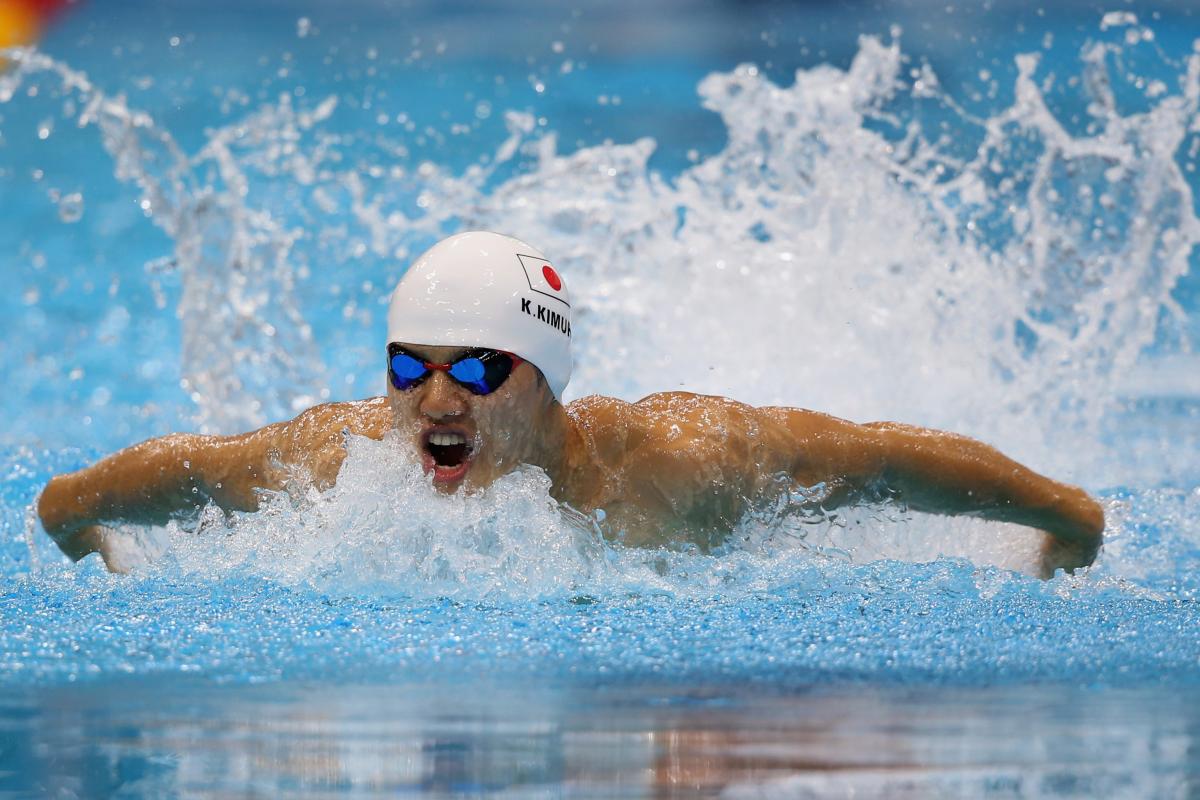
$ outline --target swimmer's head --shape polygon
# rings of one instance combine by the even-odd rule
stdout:
[[[396,430],[413,442],[424,465],[440,489],[452,490],[463,484],[483,486],[521,463],[544,463],[544,455],[552,448],[550,419],[561,412],[560,398],[570,376],[570,300],[561,278],[539,251],[513,238],[492,233],[476,232],[457,235],[434,246],[414,262],[392,295],[388,319],[388,388]]]
[[[571,375],[571,299],[561,276],[539,250],[517,239],[490,232],[469,232],[455,235],[436,244],[414,261],[392,294],[388,316],[388,341],[444,347],[475,347],[497,349],[515,354],[538,368],[559,402]]]

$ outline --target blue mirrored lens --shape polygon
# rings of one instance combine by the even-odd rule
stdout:
[[[426,374],[427,370],[422,362],[404,353],[397,353],[390,358],[391,369],[397,379],[407,384],[418,380]]]
[[[485,376],[485,366],[479,358],[472,357],[463,359],[454,363],[449,370],[451,376],[460,382],[467,384],[480,384]]]

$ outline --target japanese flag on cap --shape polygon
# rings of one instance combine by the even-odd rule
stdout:
[[[516,254],[523,268],[531,290],[546,297],[559,301],[569,309],[570,305],[564,285],[561,278],[550,262],[543,258],[529,254]]]

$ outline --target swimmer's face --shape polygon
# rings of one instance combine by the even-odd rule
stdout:
[[[434,371],[423,382],[408,390],[398,390],[388,381],[388,394],[393,416],[393,426],[412,446],[427,474],[431,475],[436,488],[445,492],[489,486],[492,481],[523,463],[539,463],[542,446],[537,420],[547,413],[557,401],[533,365],[522,361],[497,390],[487,395],[476,395],[441,371]],[[405,349],[431,363],[452,363],[469,350],[465,348],[404,344]]]

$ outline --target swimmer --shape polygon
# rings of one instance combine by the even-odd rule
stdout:
[[[443,240],[416,260],[393,291],[388,314],[386,397],[314,406],[293,419],[233,437],[176,433],[131,446],[84,469],[51,479],[37,507],[46,532],[74,560],[98,550],[114,572],[122,567],[116,524],[159,525],[212,503],[228,512],[257,510],[262,490],[280,490],[299,474],[325,489],[336,481],[345,453],[344,432],[380,440],[387,432],[421,464],[435,488],[446,493],[477,490],[525,463],[545,470],[555,500],[588,515],[602,509],[605,533],[633,547],[693,543],[707,549],[723,542],[746,512],[792,488],[823,486],[812,501],[821,511],[885,495],[921,512],[968,515],[1029,526],[1045,532],[1039,568],[1042,577],[1092,564],[1102,541],[1104,512],[1084,490],[1046,478],[977,441],[959,435],[890,422],[858,424],[805,409],[751,406],[725,398],[678,392],[656,393],[634,403],[597,395],[561,403],[571,373],[571,299],[560,275],[538,249],[494,232],[467,232]]]

